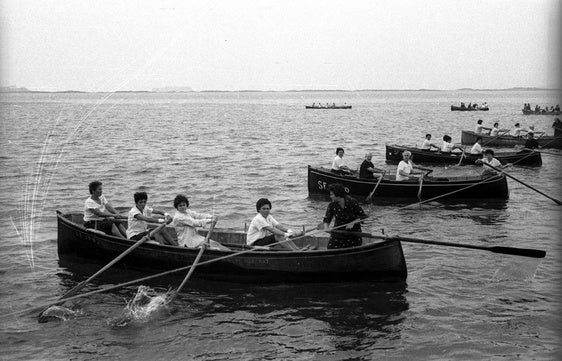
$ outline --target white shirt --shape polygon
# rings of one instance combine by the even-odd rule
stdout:
[[[482,134],[482,131],[483,125],[479,124],[477,124],[475,129],[475,133],[480,134]]]
[[[105,218],[95,215],[93,212],[94,208],[98,210],[105,213],[106,211],[106,205],[108,202],[104,195],[100,195],[100,203],[98,203],[90,197],[85,201],[84,212],[84,222],[99,220],[103,220]]]
[[[499,128],[493,127],[490,133],[491,136],[497,136],[499,133]]]
[[[400,172],[401,170],[408,174],[412,173],[413,167],[413,166],[411,161],[406,162],[403,160],[399,162],[396,173],[396,180],[399,181],[407,180],[410,178],[409,177],[401,175]]]
[[[479,143],[475,143],[472,147],[470,153],[473,154],[481,154],[482,152],[482,148],[480,144]]]
[[[444,141],[441,147],[441,151],[444,152],[448,152],[448,153],[452,152],[453,147],[453,143],[448,142]]]
[[[431,148],[431,141],[427,139],[425,139],[422,144],[421,149],[424,150],[430,150]]]
[[[135,218],[135,215],[141,214],[147,217],[152,217],[152,209],[146,205],[142,213],[135,205],[129,212],[128,217],[128,226],[126,234],[129,239],[133,236],[147,230],[147,222],[139,219]]]
[[[485,156],[482,160],[483,162],[492,165],[490,166],[497,167],[495,168],[501,167],[501,162],[495,158],[492,158],[491,161],[488,161],[488,160]],[[501,174],[501,173],[485,165],[484,166],[483,174],[487,174],[485,173],[492,174]]]
[[[212,215],[202,213],[198,213],[189,209],[187,209],[186,213],[176,212],[173,218],[171,225],[174,226],[177,234],[179,246],[184,246],[192,248],[198,247],[201,243],[205,241],[205,237],[197,233],[197,227],[202,227],[212,220]]]
[[[519,137],[520,136],[521,128],[517,127],[515,127],[512,131],[512,135],[516,137]]]
[[[340,170],[340,167],[345,165],[345,164],[342,158],[338,155],[336,155],[333,161],[331,169],[338,170]]]
[[[247,244],[250,245],[259,239],[266,237],[268,235],[268,231],[264,228],[269,226],[273,228],[279,224],[270,214],[267,218],[264,218],[259,212],[254,218],[251,223],[248,229],[247,236]]]

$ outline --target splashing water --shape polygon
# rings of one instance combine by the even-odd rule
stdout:
[[[82,311],[78,310],[74,310],[61,306],[54,305],[42,312],[39,318],[39,323],[43,323],[51,321],[67,321],[76,317],[82,314]]]
[[[131,323],[144,323],[149,321],[155,317],[163,311],[167,311],[168,298],[172,292],[168,291],[165,293],[159,293],[146,286],[140,285],[135,295],[127,304],[121,315],[113,319],[108,323],[113,327],[124,327]]]

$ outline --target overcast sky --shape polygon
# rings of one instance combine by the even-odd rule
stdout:
[[[188,86],[195,90],[388,89],[456,89],[461,88],[560,87],[561,2],[557,0],[373,0],[358,1],[306,0],[157,1],[77,0],[0,0],[0,85],[48,91],[74,90],[93,91],[142,90],[172,86]]]

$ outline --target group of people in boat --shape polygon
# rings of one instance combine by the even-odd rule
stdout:
[[[479,107],[477,103],[472,104],[471,101],[468,105],[468,106],[463,102],[461,102],[460,107],[462,109],[484,109],[488,108],[487,102],[483,102]]]
[[[324,106],[323,104],[319,102],[317,103],[313,102],[312,105],[312,107],[317,108],[337,108],[336,103],[332,103],[331,105],[328,103],[327,102]],[[343,106],[345,106],[347,105],[345,102]]]
[[[204,237],[198,233],[198,229],[217,222],[218,216],[197,212],[189,208],[189,200],[184,194],[178,194],[173,201],[173,205],[176,210],[174,216],[164,211],[148,206],[148,195],[145,191],[133,193],[134,205],[129,211],[127,216],[121,216],[104,195],[102,182],[96,180],[89,184],[89,197],[85,200],[83,218],[85,228],[138,242],[144,238],[151,238],[147,241],[164,245],[194,248],[199,248],[206,244],[207,248],[226,251],[230,249],[216,241]],[[256,203],[256,214],[252,220],[246,234],[246,244],[252,248],[268,250],[277,246],[281,249],[292,251],[303,251],[316,249],[317,245],[310,245],[300,248],[290,239],[304,235],[305,232],[293,231],[276,220],[271,214],[272,204],[267,198],[260,198]],[[343,231],[361,232],[360,220],[367,216],[355,200],[346,195],[345,188],[340,184],[331,184],[330,195],[332,201],[328,206],[320,228],[327,229],[333,220],[336,228],[346,225]],[[344,234],[332,234],[327,248],[341,248],[361,245],[361,237]],[[123,219],[127,219],[126,228]],[[170,227],[174,228],[175,232],[170,231]],[[164,227],[156,227],[164,224]]]
[[[519,138],[526,137],[530,134],[533,136],[541,136],[545,135],[545,132],[536,130],[534,125],[529,125],[528,129],[522,128],[519,122],[515,123],[512,129],[500,129],[498,121],[494,123],[492,128],[486,127],[483,124],[483,120],[479,119],[476,126],[474,131],[476,134],[489,135],[495,137],[497,136],[508,135]]]
[[[548,112],[560,112],[560,107],[558,104],[555,106],[549,106],[551,107],[546,106],[542,108],[537,104],[532,110],[530,103],[524,103],[524,105],[523,110],[528,111],[541,112],[545,113]]]

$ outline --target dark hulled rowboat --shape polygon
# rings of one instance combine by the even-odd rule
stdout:
[[[424,178],[420,194],[420,183],[416,180],[397,181],[394,175],[386,175],[381,181],[372,199],[383,198],[413,198],[418,199],[418,193],[423,200],[440,196],[444,196],[443,199],[449,199],[453,198],[460,199],[508,199],[509,195],[507,181],[504,176],[497,176],[484,179],[477,177],[428,177]],[[309,195],[329,195],[328,185],[335,183],[341,183],[345,188],[348,194],[358,197],[365,197],[369,195],[377,183],[378,179],[364,179],[353,176],[338,175],[325,168],[313,168],[308,165],[308,187]],[[444,195],[453,191],[459,191],[446,196]]]
[[[517,145],[524,145],[526,141],[526,137],[516,137],[509,135],[496,136],[498,137],[482,134],[478,134],[472,131],[462,130],[461,137],[461,143],[464,145],[472,145],[475,143],[478,136],[482,137],[482,145],[485,147],[513,147]],[[562,136],[543,136],[541,137],[536,137],[540,147],[547,148],[553,148],[562,149]]]
[[[489,107],[475,107],[477,108],[469,107],[463,107],[451,105],[451,111],[489,111]]]
[[[462,165],[466,165],[475,164],[475,160],[482,159],[482,155],[478,155],[465,153],[461,161],[461,153],[445,153],[438,151],[429,151],[418,149],[420,148],[386,144],[386,162],[393,164],[398,164],[402,159],[402,153],[406,150],[411,151],[414,163],[458,164],[460,160]],[[540,153],[523,150],[516,152],[495,152],[494,157],[504,164],[511,163],[516,165],[537,166],[542,166],[542,158]]]
[[[345,105],[341,106],[305,106],[305,109],[352,109],[352,106],[350,105]]]
[[[538,110],[540,111],[522,109],[523,114],[526,115],[560,115],[561,113],[561,111],[548,111]]]
[[[381,242],[366,244],[360,247],[326,250],[327,237],[314,237],[306,236],[294,241],[299,245],[320,242],[319,250],[299,252],[283,251],[254,251],[241,254],[236,254],[244,249],[245,233],[239,232],[214,230],[211,238],[233,249],[233,251],[205,250],[193,276],[224,281],[259,283],[284,282],[330,282],[353,281],[377,281],[392,282],[405,280],[407,276],[407,268],[400,241],[392,238]],[[115,258],[132,246],[135,242],[83,228],[83,213],[63,213],[57,211],[58,252],[60,256],[73,255],[106,263]],[[144,243],[118,262],[116,266],[122,266],[148,271],[169,270],[192,265],[200,249],[193,249],[149,243]],[[229,258],[218,259],[230,255],[235,255]]]

